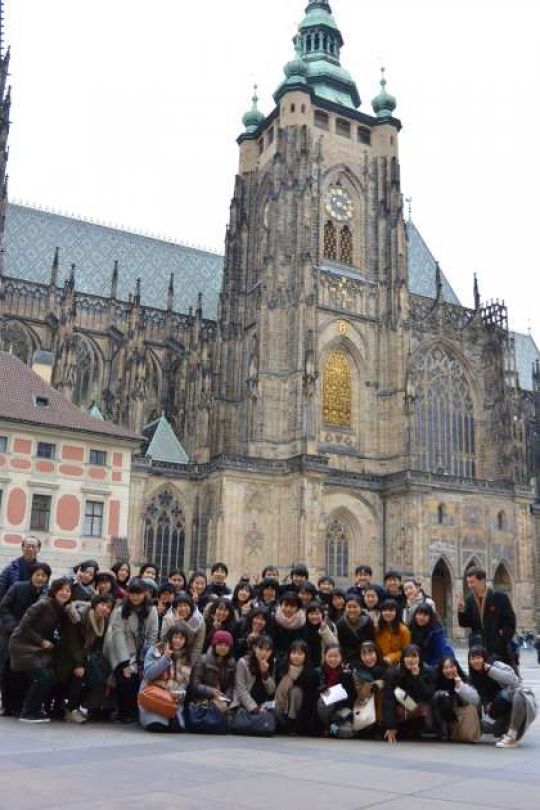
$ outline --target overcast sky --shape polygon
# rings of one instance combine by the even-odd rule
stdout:
[[[4,0],[6,15],[5,40],[11,44],[13,97],[9,168],[11,198],[221,250],[237,161],[236,137],[242,131],[241,116],[249,106],[254,80],[260,85],[261,109],[268,114],[285,63],[292,55],[291,40],[307,0]],[[400,141],[403,193],[413,198],[413,219],[465,305],[471,305],[473,272],[478,272],[483,298],[504,297],[510,308],[511,325],[540,337],[539,189],[540,185],[538,88],[540,77],[540,2],[536,0],[330,0],[345,41],[341,62],[356,78],[364,111],[370,113],[381,64],[387,66],[388,88],[398,98],[397,116],[404,122]]]

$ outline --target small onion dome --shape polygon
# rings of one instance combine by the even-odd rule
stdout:
[[[258,109],[258,105],[257,84],[254,87],[254,94],[252,98],[252,108],[243,116],[242,121],[245,127],[247,133],[251,133],[257,130],[259,126],[265,118],[264,114]]]
[[[381,68],[382,77],[380,82],[381,88],[380,92],[372,101],[372,106],[374,111],[378,118],[392,118],[394,110],[396,109],[397,103],[396,98],[389,94],[386,90],[387,82],[385,78],[385,68]]]
[[[288,82],[305,82],[308,71],[308,67],[302,57],[301,44],[301,40],[300,36],[296,36],[293,41],[296,53],[295,57],[285,65],[284,72]]]

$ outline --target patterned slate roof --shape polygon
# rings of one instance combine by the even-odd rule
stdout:
[[[114,260],[119,260],[118,298],[124,300],[134,291],[137,277],[141,278],[141,295],[143,304],[162,309],[166,308],[167,294],[171,271],[175,278],[174,310],[187,313],[189,306],[196,307],[198,293],[203,292],[203,310],[205,317],[215,318],[222,275],[223,259],[220,255],[184,245],[134,233],[96,223],[11,203],[7,206],[4,243],[6,275],[48,284],[55,247],[60,246],[60,263],[59,284],[68,276],[72,262],[76,265],[75,277],[76,289],[83,292],[108,297],[110,289],[110,281]]]
[[[520,333],[512,332],[510,334],[514,341],[514,345],[516,362],[516,367],[519,377],[519,384],[522,390],[533,391],[533,379],[532,374],[533,366],[536,360],[540,360],[540,352],[531,335],[525,335]]]
[[[51,212],[11,203],[7,206],[4,244],[6,275],[48,284],[55,246],[61,247],[59,283],[68,277],[71,263],[76,263],[76,289],[86,293],[108,296],[113,262],[119,260],[118,298],[126,300],[135,288],[136,279],[141,276],[142,284],[141,294],[143,304],[161,309],[165,308],[170,272],[175,274],[175,310],[186,313],[190,305],[196,307],[198,291],[203,293],[203,308],[205,317],[215,319],[223,269],[223,256],[211,252]],[[413,222],[406,223],[409,240],[409,288],[412,293],[432,298],[436,295],[435,273],[436,261]],[[532,362],[540,356],[531,336],[514,333],[517,365],[522,389],[532,390]],[[460,302],[443,272],[442,277],[444,300],[459,306]]]
[[[436,262],[431,252],[413,222],[406,222],[406,228],[409,240],[409,289],[412,293],[432,298],[436,297]],[[443,297],[446,302],[459,305],[461,303],[443,272],[441,276],[443,288]]]
[[[189,458],[183,447],[174,432],[172,427],[164,415],[146,426],[143,431],[147,444],[144,450],[144,455],[156,461],[171,463],[188,464]]]

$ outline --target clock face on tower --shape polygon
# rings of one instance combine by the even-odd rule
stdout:
[[[339,186],[330,187],[325,198],[325,212],[334,219],[340,222],[347,222],[351,220],[353,215],[354,209],[353,203],[348,192]]]

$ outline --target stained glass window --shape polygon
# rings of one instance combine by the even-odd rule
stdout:
[[[444,347],[437,346],[419,354],[413,359],[412,372],[416,410],[414,454],[418,468],[437,473],[473,478],[476,474],[476,462],[474,406],[470,387],[463,369],[458,359]]]
[[[331,221],[327,221],[324,228],[324,258],[333,261],[337,261],[337,238],[335,226]]]
[[[340,263],[352,265],[353,261],[353,248],[352,233],[349,227],[346,225],[341,228],[340,235]]]
[[[183,569],[185,561],[185,520],[183,512],[177,500],[169,490],[164,490],[154,497],[146,509],[144,517],[144,558],[154,563],[160,571],[165,573],[175,568]]]
[[[326,426],[351,427],[352,421],[352,379],[350,366],[348,358],[342,351],[336,350],[331,353],[325,364],[323,378],[323,421]]]
[[[327,575],[336,578],[343,577],[347,577],[349,573],[349,544],[346,529],[343,523],[336,519],[331,522],[328,528],[326,540],[325,558],[325,569]]]

